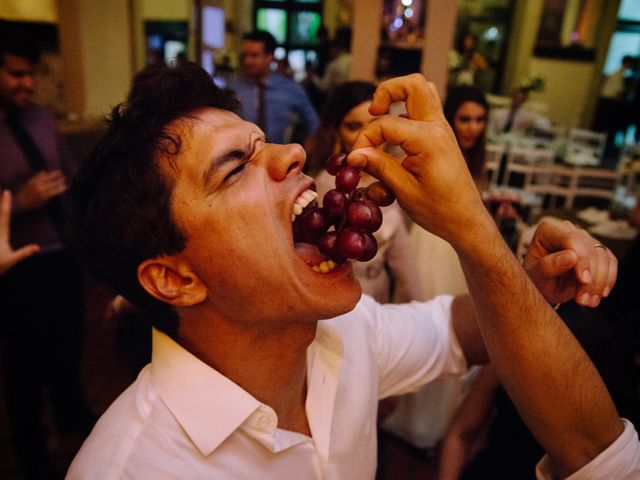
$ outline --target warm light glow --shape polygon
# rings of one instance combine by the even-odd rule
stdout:
[[[57,2],[54,0],[4,0],[0,2],[0,18],[3,20],[53,23],[58,22],[58,13]]]
[[[414,0],[402,0],[402,5],[407,6],[407,7],[412,5],[413,1]]]

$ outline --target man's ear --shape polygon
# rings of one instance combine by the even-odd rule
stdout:
[[[150,295],[159,300],[177,307],[191,306],[203,302],[207,297],[207,289],[205,285],[195,273],[184,263],[172,257],[161,257],[146,260],[139,265],[137,272],[139,282]]]

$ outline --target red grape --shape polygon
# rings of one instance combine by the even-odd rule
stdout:
[[[379,206],[387,206],[392,204],[395,199],[395,195],[388,186],[378,180],[368,186],[366,190],[366,195],[368,199],[372,201]]]
[[[346,227],[339,233],[337,243],[338,252],[345,257],[356,259],[364,253],[365,247],[365,240],[362,232],[358,229],[351,227]]]
[[[335,231],[331,231],[322,236],[318,241],[318,248],[320,252],[327,256],[332,260],[338,263],[344,262],[347,259],[339,253],[337,246],[337,242],[339,234]]]
[[[326,232],[330,224],[326,214],[320,207],[314,207],[304,213],[301,219],[301,227],[304,233],[313,236],[320,235]]]
[[[345,211],[348,203],[348,199],[346,194],[338,190],[333,189],[328,191],[323,198],[323,208],[331,218],[334,218],[342,215]]]
[[[382,223],[382,215],[378,206],[374,203],[368,200],[362,201],[356,201],[351,202],[347,208],[346,221],[348,225],[362,229],[369,232],[374,232],[378,230]]]
[[[354,191],[358,184],[360,179],[360,173],[355,168],[348,166],[344,166],[336,175],[336,179],[335,181],[336,189],[343,192],[348,194]]]
[[[364,246],[363,253],[356,259],[363,262],[368,261],[372,259],[376,255],[378,247],[377,246],[377,242],[373,234],[367,232],[363,232]]]
[[[327,160],[326,165],[326,169],[329,174],[335,176],[341,168],[346,165],[346,154],[342,153],[339,153],[332,156]]]

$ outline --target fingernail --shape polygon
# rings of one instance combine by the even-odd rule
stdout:
[[[606,298],[609,294],[611,290],[610,287],[606,286],[602,296]]]
[[[561,254],[556,258],[556,265],[560,267],[570,266],[573,262],[573,255],[569,252],[565,252]]]
[[[583,305],[589,305],[590,297],[591,296],[587,293],[585,293],[581,295],[580,299],[580,303]]]
[[[583,271],[581,274],[581,280],[585,283],[589,283],[592,281],[592,277],[589,271],[587,270],[583,270]]]
[[[590,305],[593,307],[597,306],[599,304],[600,300],[600,296],[596,295],[592,295]]]

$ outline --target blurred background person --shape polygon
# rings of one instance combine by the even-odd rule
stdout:
[[[349,79],[351,60],[350,48],[351,42],[351,29],[343,28],[337,31],[335,36],[330,45],[330,60],[322,74],[316,74],[312,72],[311,80],[315,87],[321,91],[326,92],[330,90],[338,84],[345,82]]]
[[[535,469],[544,451],[531,434],[504,390],[490,365],[484,365],[471,385],[469,391],[459,407],[443,440],[438,469],[437,480],[535,479]],[[559,307],[558,313],[585,350],[601,375],[621,417],[628,419],[637,427],[640,420],[640,400],[627,374],[630,360],[622,355],[619,333],[612,322],[595,311],[579,306],[573,301]]]
[[[602,84],[594,118],[593,127],[594,130],[607,133],[607,151],[604,156],[610,156],[616,149],[616,138],[617,133],[626,131],[629,116],[625,108],[630,86],[628,79],[633,77],[635,66],[636,68],[636,59],[629,55],[625,55],[622,60],[620,67],[608,76],[604,77]]]
[[[25,260],[0,277],[0,310],[8,413],[17,458],[27,478],[55,478],[56,473],[49,457],[42,418],[44,393],[48,393],[59,431],[88,433],[95,420],[85,404],[80,377],[80,363],[83,340],[84,306],[83,272],[71,251],[64,244],[64,223],[68,212],[65,201],[68,182],[75,168],[75,164],[63,142],[51,112],[31,102],[34,88],[34,75],[39,56],[38,50],[22,32],[7,28],[0,32],[0,139],[0,185],[11,190],[14,199],[11,220],[12,248],[18,249],[35,242],[41,246],[40,252]]]
[[[535,478],[534,471],[543,450],[533,437],[504,390],[490,365],[485,365],[472,383],[468,394],[460,405],[443,440],[438,467],[438,480],[522,479]],[[558,308],[558,313],[585,350],[601,375],[621,416],[628,419],[638,428],[640,421],[639,374],[638,361],[640,353],[640,304],[637,287],[640,274],[640,236],[637,236],[619,265],[618,281],[609,296],[594,310],[582,307],[571,301]],[[629,223],[640,229],[640,193],[636,207],[629,216]]]
[[[548,118],[531,111],[526,108],[525,104],[529,97],[529,93],[527,89],[523,88],[518,88],[513,91],[511,98],[511,102],[509,107],[492,109],[489,118],[489,131],[495,135],[512,132],[519,135],[523,135],[531,128],[550,129],[552,125]]]
[[[414,393],[400,397],[396,409],[383,421],[383,428],[408,441],[418,448],[431,449],[435,447],[442,437],[463,395],[465,384],[465,378],[439,380]],[[467,85],[450,88],[443,107],[445,116],[456,136],[458,143],[472,175],[481,190],[485,184],[485,137],[489,111],[489,107],[483,92],[478,88]],[[411,248],[420,279],[420,295],[427,300],[442,294],[458,295],[468,292],[466,281],[458,258],[454,250],[447,242],[425,230],[418,228],[412,228],[410,234]],[[471,370],[468,377],[473,377],[475,370]]]
[[[374,234],[378,243],[378,250],[375,257],[368,262],[353,262],[354,273],[361,283],[362,291],[382,303],[394,302],[399,303],[421,299],[416,271],[410,247],[405,216],[396,202],[387,207],[381,207],[383,214],[383,224]],[[324,168],[326,160],[335,153],[349,153],[360,130],[375,118],[368,111],[375,88],[371,83],[355,81],[340,84],[331,91],[320,119],[320,125],[315,135],[310,138],[306,147],[308,154],[310,174],[316,174],[318,198],[320,203],[324,194],[335,187],[335,177],[328,174]],[[376,180],[362,171],[359,187],[365,187]]]
[[[235,92],[242,105],[241,117],[258,125],[265,133],[268,141],[275,143],[284,143],[289,141],[288,132],[290,132],[294,114],[296,115],[303,137],[312,134],[318,126],[318,116],[304,89],[293,80],[272,71],[272,66],[276,44],[275,38],[269,33],[264,31],[254,31],[243,35],[241,59],[241,76],[229,79],[228,87]]]
[[[450,81],[453,86],[460,85],[475,85],[477,72],[489,69],[489,63],[485,57],[477,49],[477,39],[473,34],[466,32],[460,36],[455,50],[453,54],[455,57],[454,66]]]

